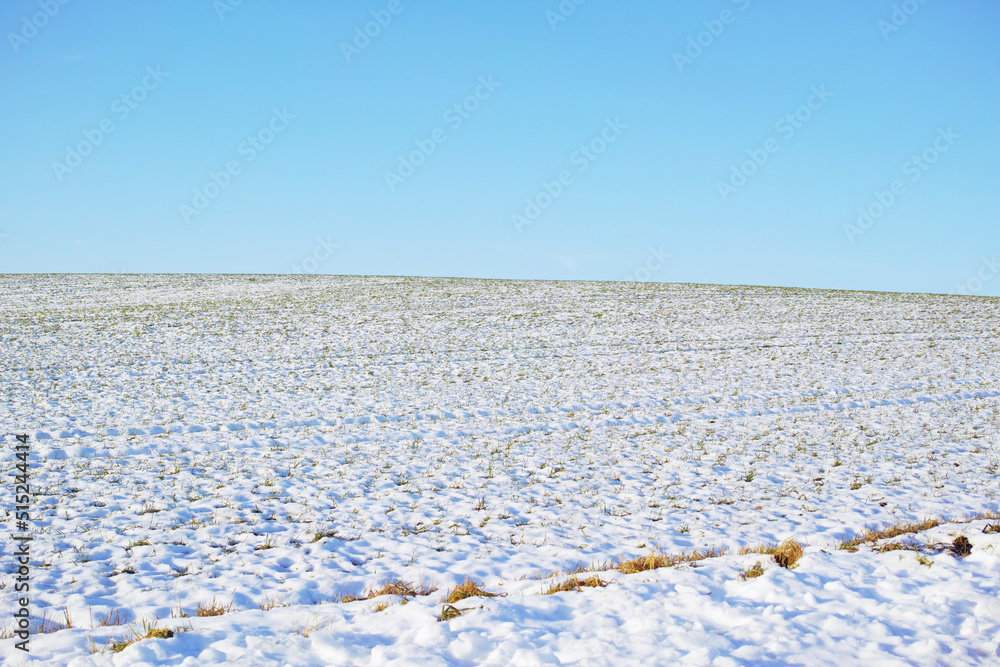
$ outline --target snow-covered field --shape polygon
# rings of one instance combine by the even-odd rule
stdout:
[[[32,612],[55,632],[32,635],[30,659],[8,639],[0,640],[0,661],[75,665],[578,664],[999,664],[1000,656],[1000,534],[987,531],[996,518],[948,524],[898,538],[911,549],[837,548],[867,527],[996,512],[1000,447],[1000,299],[716,286],[288,276],[15,276],[0,276],[2,505],[8,529],[0,546],[3,627],[14,626],[14,433],[28,433],[32,450]],[[621,558],[700,551],[725,548],[727,555],[630,575],[611,568]],[[789,539],[807,546],[793,570],[739,549]],[[469,597],[453,605],[462,615],[439,622],[446,594],[468,576],[501,597]],[[593,568],[606,586],[541,595],[580,566]],[[381,596],[345,602],[394,581],[437,590],[421,597]],[[145,622],[176,631],[172,637],[143,639],[116,653],[110,647]],[[966,536],[973,551],[962,559],[943,548]],[[760,561],[764,575],[743,580],[738,575]],[[198,617],[197,609],[215,604],[229,613]]]

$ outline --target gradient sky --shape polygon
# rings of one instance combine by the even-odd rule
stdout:
[[[169,272],[373,274],[720,283],[1000,295],[1000,186],[1000,4],[992,1],[692,2],[441,2],[408,0],[343,2],[161,1],[7,0],[0,6],[3,148],[0,154],[0,272]],[[859,225],[859,207],[877,215]]]

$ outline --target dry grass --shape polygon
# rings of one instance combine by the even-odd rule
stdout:
[[[954,541],[950,549],[954,555],[961,558],[970,554],[972,550],[972,545],[966,537],[959,535]]]
[[[876,549],[880,553],[889,552],[902,550],[919,551],[919,546],[914,544],[897,541],[889,542],[882,545]]]
[[[737,551],[737,555],[749,555],[753,554],[764,555],[772,555],[779,549],[779,545],[775,544],[760,544],[752,546],[746,546],[740,547]]]
[[[617,562],[606,561],[559,572],[540,573],[534,578],[541,579],[568,576],[566,580],[551,585],[543,594],[581,590],[586,587],[605,587],[609,584],[595,574],[581,579],[579,574],[616,570],[624,574],[634,574],[734,554],[722,547],[671,555],[656,551],[646,556],[631,559],[619,558]],[[868,528],[850,540],[841,543],[838,548],[854,552],[862,545],[924,531],[946,523],[967,523],[979,520],[1000,520],[1000,511],[991,510],[974,514],[962,519],[943,518],[901,522],[878,528]],[[371,587],[359,596],[352,593],[337,594],[331,602],[345,603],[392,595],[404,597],[427,596],[438,589],[424,582],[416,586],[398,579],[391,579],[378,586]],[[779,544],[763,544],[741,547],[735,552],[739,555],[761,554],[771,556],[778,565],[787,569],[793,569],[804,553],[803,545],[791,538]],[[472,579],[467,578],[448,593],[441,614],[441,621],[456,617],[469,610],[456,608],[453,603],[472,597],[497,597]],[[122,639],[110,646],[116,653],[142,638],[172,636],[172,631],[144,627],[145,632],[129,640]],[[196,616],[216,616],[234,611],[234,603],[223,605],[213,600],[209,605],[199,604]],[[966,555],[972,550],[967,538],[961,537],[944,547],[959,557]],[[128,621],[123,611],[114,610],[100,621],[99,625],[122,625]],[[877,551],[920,550],[920,546],[894,541],[882,545]],[[741,581],[761,576],[766,569],[758,560],[753,566],[740,572]],[[262,611],[289,605],[276,597],[267,599],[259,605]],[[66,623],[49,622],[50,632],[72,626],[66,613]],[[373,611],[383,611],[390,603],[382,602],[373,606]],[[296,632],[307,633],[317,626],[308,624]],[[1000,530],[999,523],[996,528],[988,525],[984,532]],[[332,536],[324,533],[318,539]]]
[[[488,592],[483,589],[482,585],[467,577],[462,584],[458,585],[450,591],[445,599],[445,603],[451,604],[470,597],[497,597],[497,594]]]
[[[269,611],[274,608],[290,606],[290,603],[282,601],[276,594],[274,597],[266,596],[264,600],[259,604],[259,608],[264,611]]]
[[[365,599],[363,595],[359,596],[356,592],[348,589],[342,589],[337,592],[329,599],[320,601],[317,603],[333,603],[337,604],[354,602],[360,600]]]
[[[441,614],[439,620],[442,621],[447,621],[453,618],[455,618],[461,615],[468,610],[466,609],[461,609],[449,604],[445,604],[442,608]]]
[[[945,524],[962,524],[980,520],[993,521],[1000,519],[1000,510],[986,510],[959,519],[946,517],[936,518],[928,518],[921,521],[903,521],[878,528],[867,528],[852,539],[841,543],[838,548],[850,551],[856,551],[859,546],[876,542],[885,539],[890,539],[904,535],[921,532]],[[910,550],[918,550],[917,545],[909,545],[897,541],[882,545],[877,551]],[[987,525],[983,532],[990,532]]]
[[[604,582],[597,574],[585,579],[579,579],[574,576],[561,583],[554,584],[542,594],[550,595],[556,593],[570,591],[580,591],[584,587],[597,587],[602,588],[607,586],[609,582]]]
[[[590,566],[579,563],[575,568],[562,570],[546,571],[539,571],[530,577],[539,581],[543,580],[592,572],[599,572],[613,570],[616,566],[613,561],[594,562]],[[520,576],[520,581],[529,577],[526,576]]]
[[[803,554],[804,550],[802,545],[791,537],[780,544],[773,554],[774,561],[780,566],[786,569],[793,569]]]
[[[687,563],[691,563],[710,558],[726,555],[726,550],[717,548],[703,551],[695,551],[674,555],[668,555],[654,552],[645,557],[627,560],[620,559],[614,568],[623,574],[632,574]]]
[[[224,605],[214,599],[208,604],[203,603],[199,603],[195,615],[198,617],[208,617],[224,615],[235,610],[235,605],[232,601],[228,604]]]
[[[371,586],[360,593],[353,591],[341,591],[336,593],[329,599],[322,602],[342,604],[373,599],[381,596],[394,595],[405,598],[420,596],[426,596],[438,590],[436,586],[432,585],[425,581],[418,584],[409,583],[400,579],[390,578],[377,585]],[[279,603],[271,606],[290,606],[286,603]]]
[[[142,623],[142,631],[140,632],[134,628],[130,628],[133,634],[133,637],[123,637],[116,639],[110,637],[103,647],[99,649],[91,638],[91,648],[93,653],[101,652],[102,653],[109,649],[115,653],[119,653],[129,646],[143,639],[152,638],[171,638],[175,635],[174,631],[166,628],[158,628],[155,622],[149,624],[144,620]]]
[[[370,599],[385,595],[394,595],[404,597],[425,596],[435,592],[437,588],[424,582],[416,586],[398,579],[385,581],[380,587],[375,587],[369,588],[361,599]],[[341,602],[352,601],[357,598],[351,596],[342,596]],[[349,600],[348,597],[354,599]]]
[[[119,609],[114,609],[106,614],[104,617],[99,620],[96,626],[92,622],[92,626],[98,627],[117,626],[125,625],[129,623],[129,617],[126,611]]]
[[[307,639],[311,633],[329,624],[331,621],[323,621],[317,616],[311,616],[301,625],[296,625],[294,632],[301,635]]]
[[[395,580],[384,583],[380,588],[371,588],[366,594],[366,598],[372,598],[387,595],[394,595],[406,597],[416,595],[416,591],[412,585],[401,580]]]
[[[338,536],[336,532],[332,530],[317,530],[313,535],[312,543],[315,543],[327,538],[338,539]]]
[[[32,632],[32,634],[46,634],[72,628],[74,627],[67,607],[62,608],[63,621],[51,620],[44,613],[42,618],[38,623],[37,627]]]
[[[756,578],[764,574],[765,569],[764,568],[760,561],[757,561],[753,566],[742,571],[738,576],[738,581],[745,581],[749,579]]]
[[[733,554],[722,547],[671,555],[656,551],[646,556],[631,559],[619,558],[617,562],[596,562],[589,566],[581,564],[573,569],[559,572],[539,573],[533,578],[538,580],[559,577],[570,577],[564,581],[550,585],[542,594],[581,590],[585,587],[603,587],[608,584],[595,575],[580,579],[579,574],[616,570],[624,574],[633,574],[666,567],[670,567]],[[860,545],[922,531],[947,523],[966,523],[978,520],[1000,520],[1000,511],[985,511],[958,520],[945,518],[924,520],[917,522],[902,522],[878,529],[868,528],[852,540],[841,543],[839,548],[855,552]],[[737,555],[770,555],[779,566],[788,569],[794,568],[804,553],[804,546],[791,537],[780,544],[762,544],[741,547],[735,551]],[[469,597],[492,597],[496,595],[485,591],[472,579],[468,579],[448,593],[442,610],[441,621],[453,618],[468,610],[453,607],[453,603]],[[436,589],[425,586],[419,589],[396,579],[379,589],[371,589],[361,598],[351,595],[341,595],[334,601],[347,602],[391,594],[404,596],[425,595]],[[743,581],[760,576],[766,569],[758,560],[753,566],[741,572],[738,578]],[[919,548],[896,540],[881,546],[880,551],[915,550]],[[958,554],[966,553],[964,543],[949,546],[952,552]]]
[[[924,519],[923,521],[911,522],[904,521],[879,528],[870,528],[866,529],[852,539],[841,543],[838,548],[850,551],[856,551],[859,546],[866,544],[870,544],[883,539],[891,539],[903,535],[915,533],[930,529],[948,521],[941,519]]]

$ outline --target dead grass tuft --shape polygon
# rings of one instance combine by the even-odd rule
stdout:
[[[415,595],[416,591],[412,585],[401,580],[395,580],[384,583],[380,588],[371,588],[366,594],[366,598],[372,598],[387,595],[394,595],[406,597]]]
[[[301,625],[297,625],[293,632],[301,635],[306,638],[308,638],[312,632],[321,629],[330,623],[330,621],[323,621],[317,616],[311,616]]]
[[[195,615],[198,617],[210,617],[223,615],[231,612],[235,610],[235,605],[232,601],[228,604],[224,605],[214,599],[208,604],[203,603],[199,603]]]
[[[62,630],[74,628],[67,606],[62,609],[63,621],[61,622],[56,620],[48,619],[46,614],[42,618],[38,623],[37,627],[33,630],[33,634],[46,634],[56,632]]]
[[[450,604],[444,604],[441,613],[439,620],[442,621],[446,621],[459,616],[470,610],[466,609],[460,609]]]
[[[584,587],[597,587],[602,588],[607,586],[609,582],[604,582],[597,574],[585,579],[580,579],[573,577],[561,583],[553,584],[543,594],[550,595],[556,593],[570,591],[580,591]]]
[[[645,557],[627,560],[619,559],[616,569],[623,574],[632,574],[687,563],[691,563],[706,559],[725,555],[725,550],[717,548],[703,551],[695,551],[674,555],[668,555],[654,552]]]
[[[979,512],[969,516],[959,522],[964,523],[980,520],[984,520],[993,521],[1000,520],[1000,510],[988,510]]]
[[[110,611],[102,618],[97,622],[97,627],[116,626],[126,625],[129,621],[129,617],[126,611],[119,609],[115,609]]]
[[[761,562],[757,561],[753,566],[742,571],[738,576],[738,581],[745,581],[749,579],[756,578],[764,574],[765,570]]]
[[[497,594],[488,592],[483,589],[482,585],[467,577],[462,583],[458,585],[450,591],[445,599],[445,603],[451,604],[470,597],[497,597]]]
[[[895,524],[888,525],[878,529],[872,528],[866,529],[852,539],[841,543],[838,548],[850,551],[856,551],[859,546],[873,543],[879,540],[893,538],[903,535],[915,533],[933,528],[946,522],[946,520],[934,519],[929,518],[922,521],[912,522],[903,521]]]
[[[315,543],[327,538],[340,539],[337,534],[334,530],[318,530],[313,534],[312,543]]]
[[[91,639],[92,653],[103,652],[109,649],[115,653],[119,653],[129,646],[143,639],[154,638],[172,638],[175,634],[173,630],[166,628],[158,628],[155,622],[149,624],[144,620],[142,623],[142,632],[132,628],[133,637],[123,637],[116,639],[109,639],[102,649],[98,649],[96,644]]]
[[[959,535],[954,541],[951,547],[951,550],[954,555],[961,558],[969,555],[972,550],[972,545],[966,537]]]
[[[804,550],[802,545],[791,537],[780,544],[773,555],[774,561],[780,566],[786,569],[793,569],[803,554]]]
[[[897,541],[893,541],[884,544],[877,548],[878,553],[890,552],[902,550],[919,551],[919,546],[914,544]]]
[[[385,581],[380,587],[373,587],[368,590],[361,599],[370,599],[385,595],[394,595],[404,597],[425,596],[430,594],[438,589],[424,582],[418,586],[405,582],[399,579]],[[344,596],[341,600],[342,602],[351,601],[346,598],[354,596]]]
[[[259,608],[263,611],[270,611],[271,609],[290,606],[290,603],[281,600],[279,596],[276,595],[272,596],[266,596],[264,600],[259,604]]]
[[[764,555],[773,555],[779,549],[779,545],[775,544],[759,544],[752,546],[742,546],[737,551],[737,555],[749,555],[753,554]]]

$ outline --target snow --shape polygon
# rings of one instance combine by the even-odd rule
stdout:
[[[907,537],[920,551],[837,548],[865,528],[933,517],[960,520],[997,509],[1000,299],[691,285],[304,276],[0,276],[4,433],[0,447],[10,470],[14,432],[32,435],[33,530],[32,609],[37,621],[71,619],[73,627],[32,636],[30,657],[3,640],[0,656],[7,664],[704,664],[996,664],[1000,659],[1000,540],[984,520],[946,523]],[[540,595],[569,571],[659,552],[675,553],[724,548],[731,555],[635,574],[599,570],[608,587]],[[100,647],[130,633],[128,626],[93,626],[117,611],[140,630],[143,620],[176,630],[174,637],[142,639],[116,654]],[[807,546],[796,568],[782,569],[766,555],[735,555],[739,548],[793,538]],[[468,576],[503,597],[466,599],[454,605],[470,611],[439,622],[445,594]],[[393,579],[438,587],[431,595],[336,602]],[[0,543],[4,610],[14,611],[12,540]],[[974,545],[963,559],[942,548],[961,533]],[[221,616],[195,617],[195,608],[215,602],[232,608]],[[738,575],[760,560],[764,575],[741,582]],[[13,526],[13,485],[1,506]]]

